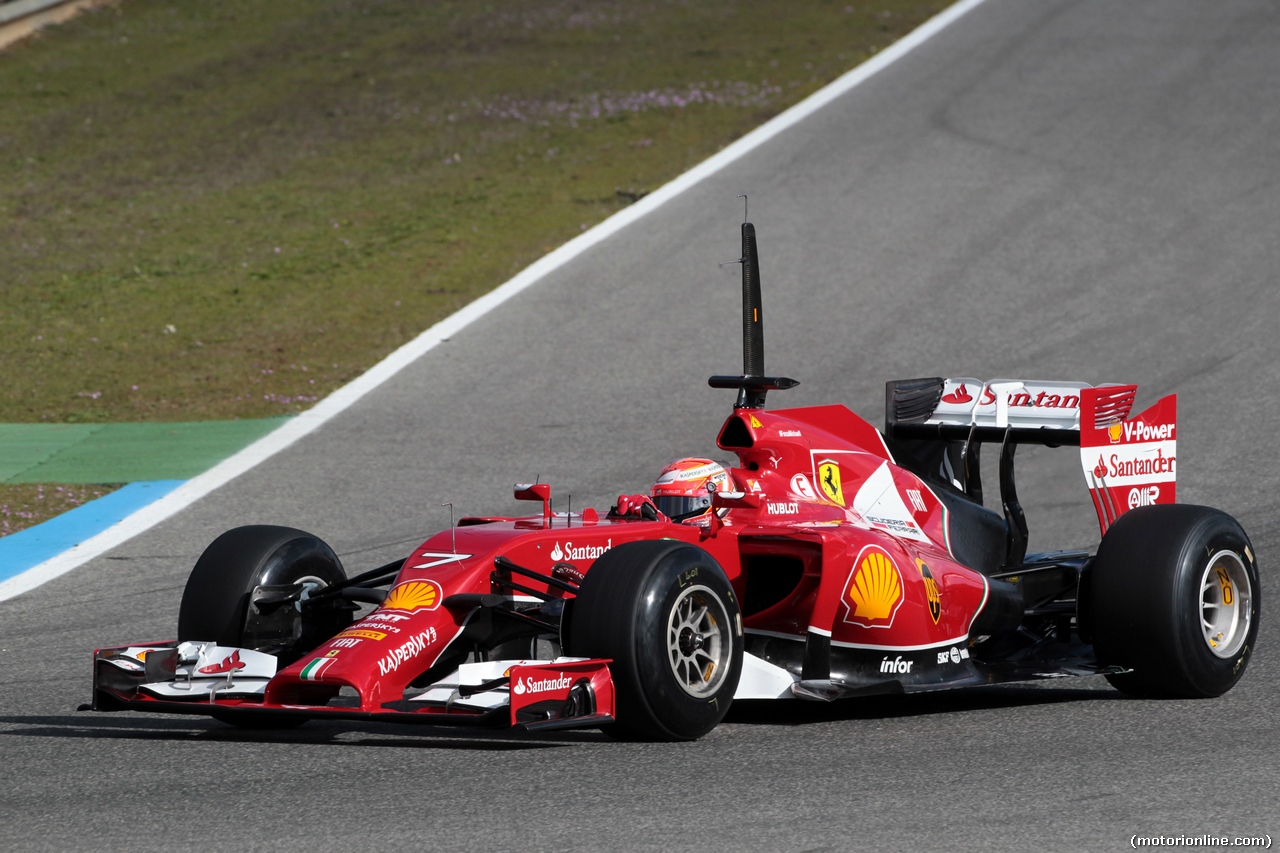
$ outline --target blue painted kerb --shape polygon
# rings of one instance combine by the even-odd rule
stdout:
[[[131,483],[105,496],[89,502],[38,525],[0,538],[0,582],[9,579],[59,554],[105,530],[140,509],[165,496],[183,484],[183,479]]]

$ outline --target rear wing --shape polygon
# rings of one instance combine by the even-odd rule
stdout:
[[[1125,418],[1132,404],[1136,385],[1089,388],[1082,392],[1080,439],[1080,459],[1103,533],[1125,511],[1146,505],[1175,503],[1176,498],[1176,395],[1168,395],[1132,419]]]
[[[1133,419],[1128,418],[1136,393],[1136,385],[1091,385],[1079,382],[935,377],[887,382],[885,435],[911,453],[931,477],[943,479],[981,504],[983,499],[979,460],[980,445],[999,442],[1001,499],[1010,533],[1010,561],[1025,554],[1026,528],[1014,485],[1013,458],[1016,445],[1079,446],[1086,480],[1103,533],[1127,509],[1155,503],[1173,503],[1176,495],[1176,396],[1167,396]]]
[[[1054,446],[1079,444],[1081,392],[1092,387],[1084,383],[1006,379],[986,381],[970,378],[929,378],[888,382],[886,388],[886,433],[901,439],[937,439],[985,442],[1033,443]]]

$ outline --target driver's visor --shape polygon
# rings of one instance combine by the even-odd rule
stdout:
[[[705,494],[696,496],[654,496],[652,499],[659,510],[670,519],[678,521],[705,513],[711,506],[711,497]]]

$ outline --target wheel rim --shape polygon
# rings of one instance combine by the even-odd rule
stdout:
[[[1252,591],[1248,573],[1238,554],[1225,550],[1217,553],[1209,560],[1202,575],[1200,590],[1200,619],[1203,637],[1210,651],[1219,658],[1230,658],[1240,651],[1248,636],[1251,620]]]
[[[683,690],[694,697],[705,697],[715,692],[728,675],[732,645],[728,613],[718,595],[705,586],[694,586],[682,592],[671,608],[667,629],[669,662],[674,676]]]

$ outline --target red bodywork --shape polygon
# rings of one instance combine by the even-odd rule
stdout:
[[[967,645],[970,626],[988,598],[988,579],[956,561],[949,551],[948,512],[921,478],[895,464],[879,432],[844,406],[776,410],[737,409],[721,430],[719,446],[737,452],[741,465],[731,471],[740,493],[715,499],[729,510],[707,527],[599,515],[591,510],[570,518],[544,512],[534,517],[469,519],[426,540],[405,562],[383,604],[271,678],[260,701],[214,697],[216,706],[307,711],[309,716],[403,714],[406,688],[433,665],[462,633],[474,607],[450,602],[451,595],[502,593],[490,580],[498,557],[539,573],[584,573],[608,549],[637,540],[680,539],[704,549],[722,566],[739,599],[750,606],[760,598],[747,588],[749,574],[775,572],[785,563],[791,577],[759,610],[744,612],[745,633],[801,642],[811,633],[830,638],[832,646],[889,658],[924,649]],[[613,694],[604,660],[575,664],[544,664],[511,670],[511,723],[516,723],[519,707],[532,701],[562,700],[577,677],[590,678],[600,713],[613,714]],[[339,708],[326,704],[344,687],[353,689],[359,701]],[[518,497],[549,502],[549,488],[517,488]],[[558,589],[520,578],[541,592],[563,595]],[[174,704],[139,693],[130,702]],[[521,695],[515,685],[531,683],[546,689]],[[438,717],[441,709],[418,707],[414,715]]]
[[[739,449],[742,466],[731,472],[744,495],[714,528],[629,519],[546,518],[486,520],[435,535],[412,553],[383,606],[274,677],[266,692],[266,704],[304,703],[320,698],[328,685],[347,685],[359,691],[363,709],[371,711],[401,697],[411,681],[430,666],[462,630],[467,610],[442,605],[451,594],[491,592],[490,576],[498,556],[544,574],[565,563],[584,573],[603,551],[630,541],[673,538],[699,545],[721,564],[741,601],[747,601],[746,570],[753,556],[791,556],[803,563],[803,579],[783,600],[744,619],[745,630],[782,634],[801,641],[809,631],[830,636],[833,644],[891,652],[967,643],[969,627],[985,600],[988,582],[979,572],[956,563],[947,550],[947,517],[941,504],[920,478],[894,464],[877,430],[840,405],[770,412],[739,410],[725,426],[749,436],[752,447]],[[852,508],[861,487],[878,474],[891,489],[875,505],[907,507],[907,514],[864,517]],[[313,660],[333,654],[332,663],[311,681],[303,673]]]

